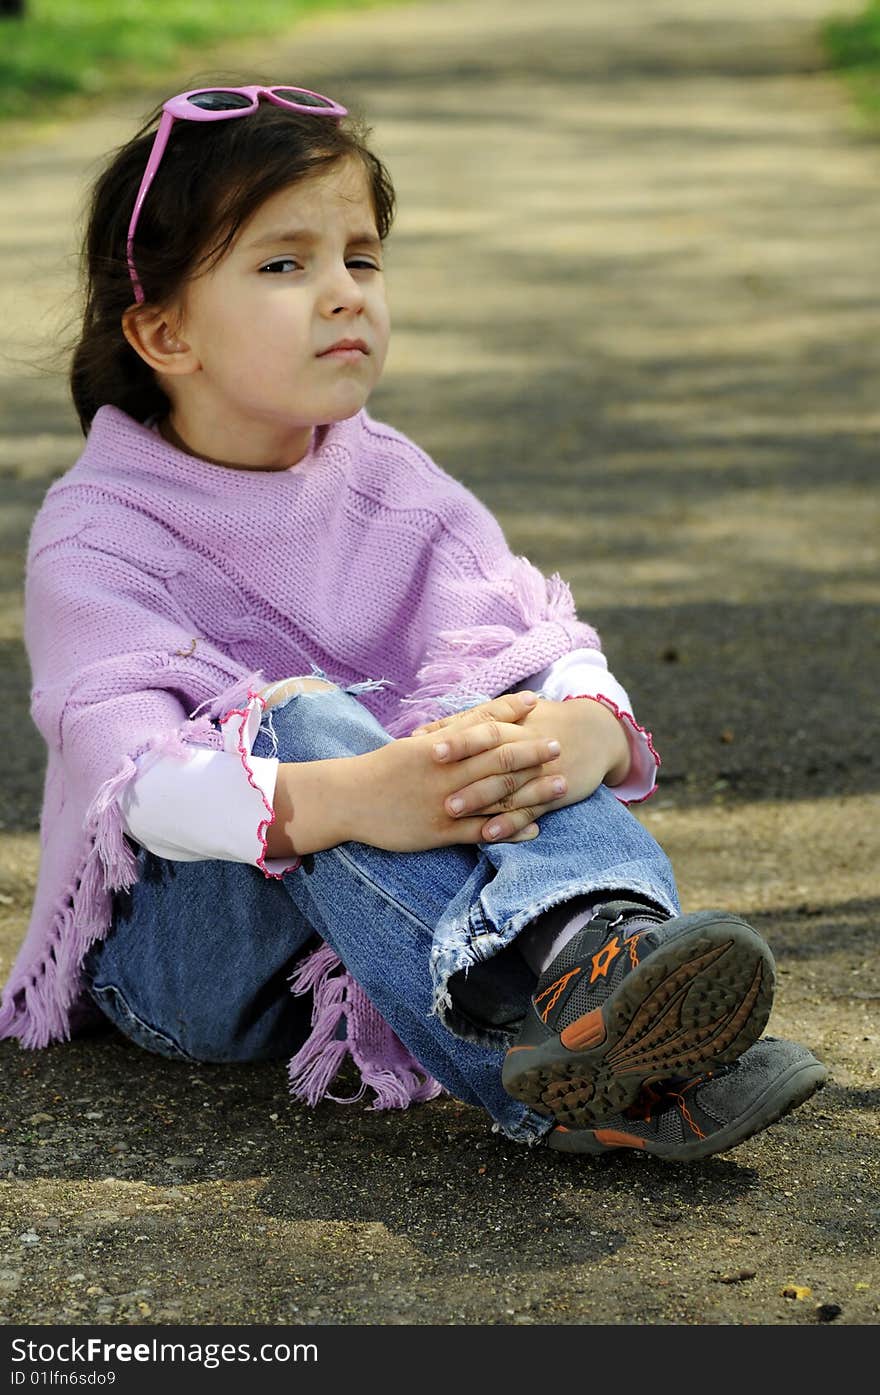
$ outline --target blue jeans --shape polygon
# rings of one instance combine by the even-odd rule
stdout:
[[[353,841],[304,857],[299,868],[274,881],[250,865],[221,861],[171,862],[140,850],[140,879],[129,893],[117,895],[112,929],[85,956],[86,983],[98,1007],[131,1039],[155,1053],[192,1061],[257,1061],[293,1056],[309,1034],[309,1002],[291,997],[287,981],[298,960],[322,938],[330,945],[413,1055],[458,1099],[486,1109],[504,1134],[535,1143],[551,1124],[503,1091],[500,1069],[516,1023],[525,1013],[534,978],[514,946],[518,933],[552,905],[592,892],[633,892],[677,915],[679,908],[672,870],[660,846],[608,789],[601,785],[591,798],[542,816],[539,836],[531,842],[466,845],[408,853],[389,852]],[[308,761],[362,754],[394,740],[354,694],[365,685],[299,691],[266,714],[253,754]]]

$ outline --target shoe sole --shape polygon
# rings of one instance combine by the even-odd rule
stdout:
[[[621,1149],[640,1150],[668,1161],[692,1161],[728,1151],[769,1126],[810,1098],[827,1081],[827,1071],[821,1063],[814,1061],[794,1063],[757,1098],[746,1112],[711,1134],[682,1144],[665,1144],[627,1134],[620,1130],[571,1130],[561,1127],[548,1136],[548,1146],[555,1151],[586,1154],[599,1154]]]
[[[761,1036],[771,1011],[776,971],[770,949],[753,928],[738,917],[701,912],[682,917],[677,936],[650,953],[602,1004],[557,1033],[550,1033],[533,1009],[521,1028],[517,1044],[508,1051],[502,1069],[502,1084],[509,1094],[560,1124],[580,1130],[629,1108],[646,1084],[676,1076],[691,1077],[735,1060]]]

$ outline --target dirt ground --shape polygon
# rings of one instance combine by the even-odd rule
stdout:
[[[478,1112],[449,1099],[396,1114],[328,1104],[313,1112],[288,1100],[283,1065],[190,1068],[146,1055],[111,1032],[35,1053],[0,1043],[0,1323],[537,1324],[876,1324],[880,1310],[880,1128],[878,918],[877,598],[880,146],[859,127],[814,38],[825,0],[626,0],[451,0],[309,24],[284,40],[236,55],[236,69],[278,75],[364,106],[397,186],[401,212],[388,254],[394,345],[371,412],[405,430],[495,509],[515,550],[567,578],[663,756],[660,792],[636,813],[671,853],[686,910],[723,904],[750,918],[771,941],[781,981],[770,1031],[807,1043],[829,1066],[830,1082],[808,1105],[733,1152],[701,1164],[671,1166],[629,1153],[589,1161],[524,1150],[492,1134]],[[20,641],[22,556],[28,524],[48,484],[75,459],[80,442],[61,373],[35,376],[28,365],[60,332],[72,283],[75,215],[98,156],[125,137],[159,93],[129,107],[102,110],[17,138],[0,160],[0,461],[4,490],[0,623],[5,770],[0,849],[0,976],[5,978],[23,933],[36,870],[42,747],[27,718],[27,669]]]

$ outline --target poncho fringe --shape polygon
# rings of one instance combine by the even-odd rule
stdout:
[[[24,1048],[42,1048],[54,1040],[70,1040],[69,1014],[82,999],[81,963],[92,944],[104,937],[111,918],[113,893],[128,891],[138,879],[137,858],[124,833],[120,801],[130,783],[154,760],[166,755],[184,756],[193,745],[217,746],[217,734],[210,718],[220,716],[250,693],[259,675],[253,673],[210,701],[206,715],[193,718],[186,726],[161,733],[124,761],[119,771],[99,788],[86,815],[80,873],[65,890],[52,921],[47,951],[27,976],[12,976],[6,987],[0,1015],[0,1038],[17,1036]],[[136,761],[146,754],[149,761],[138,766]]]

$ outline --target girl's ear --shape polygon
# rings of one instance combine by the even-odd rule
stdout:
[[[126,310],[122,317],[122,329],[128,343],[151,368],[163,374],[182,375],[193,373],[200,367],[199,361],[182,334],[181,328],[177,325],[171,312],[167,308],[133,305]]]

